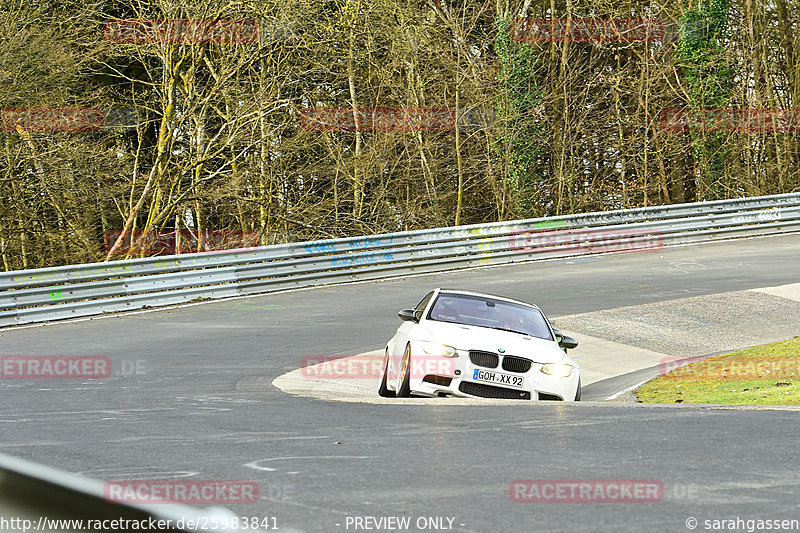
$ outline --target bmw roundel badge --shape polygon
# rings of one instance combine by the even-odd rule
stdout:
[[[498,352],[502,354],[503,353],[505,353],[505,349],[501,347],[498,347]]]

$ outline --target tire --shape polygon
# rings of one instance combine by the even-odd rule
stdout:
[[[388,372],[389,366],[389,362],[388,347],[386,353],[385,364],[382,379],[378,391],[379,396],[388,398],[395,397],[395,392],[388,389],[387,384]]]
[[[400,374],[398,378],[398,384],[396,394],[397,397],[410,397],[410,372],[411,366],[410,345],[407,345],[403,355],[400,367]]]
[[[574,401],[579,401],[581,400],[581,396],[582,390],[580,377],[578,383],[577,387],[576,394]]]

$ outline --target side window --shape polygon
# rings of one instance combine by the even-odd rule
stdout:
[[[430,292],[416,305],[415,310],[415,314],[418,314],[418,320],[421,319],[421,316],[425,308],[428,304],[431,298],[432,298],[433,292]]]

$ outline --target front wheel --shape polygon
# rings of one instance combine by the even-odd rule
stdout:
[[[403,355],[403,359],[402,359],[396,394],[397,397],[406,397],[410,396],[410,370],[411,366],[410,355],[410,345],[407,345]]]
[[[388,373],[389,367],[389,359],[388,348],[386,352],[385,364],[383,374],[379,388],[378,392],[380,397],[394,397],[395,395],[394,391],[389,390],[387,386]]]
[[[579,377],[575,398],[574,401],[580,401],[581,399],[581,394],[582,392],[581,381]]]

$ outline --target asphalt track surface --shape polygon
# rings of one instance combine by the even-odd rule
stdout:
[[[1,380],[0,452],[103,480],[139,479],[250,480],[259,483],[260,501],[233,508],[241,516],[276,517],[278,527],[308,532],[368,531],[354,528],[355,517],[411,517],[409,531],[502,532],[553,531],[688,531],[687,518],[698,519],[697,531],[711,531],[715,524],[704,520],[761,520],[800,519],[800,414],[796,411],[631,406],[618,404],[527,404],[523,406],[386,405],[329,402],[287,395],[270,384],[275,377],[299,367],[304,356],[357,354],[380,348],[398,326],[397,310],[414,304],[435,286],[466,288],[517,297],[538,303],[550,318],[705,295],[800,282],[800,236],[787,236],[662,249],[656,252],[616,254],[447,273],[275,294],[131,315],[0,331],[0,355],[100,355],[112,358],[113,377],[103,380]],[[509,499],[509,484],[518,479],[561,480],[655,480],[663,485],[663,499],[650,503],[516,503]],[[597,384],[583,395],[598,398],[635,382],[636,374]],[[417,528],[421,517],[453,518],[451,528]]]

